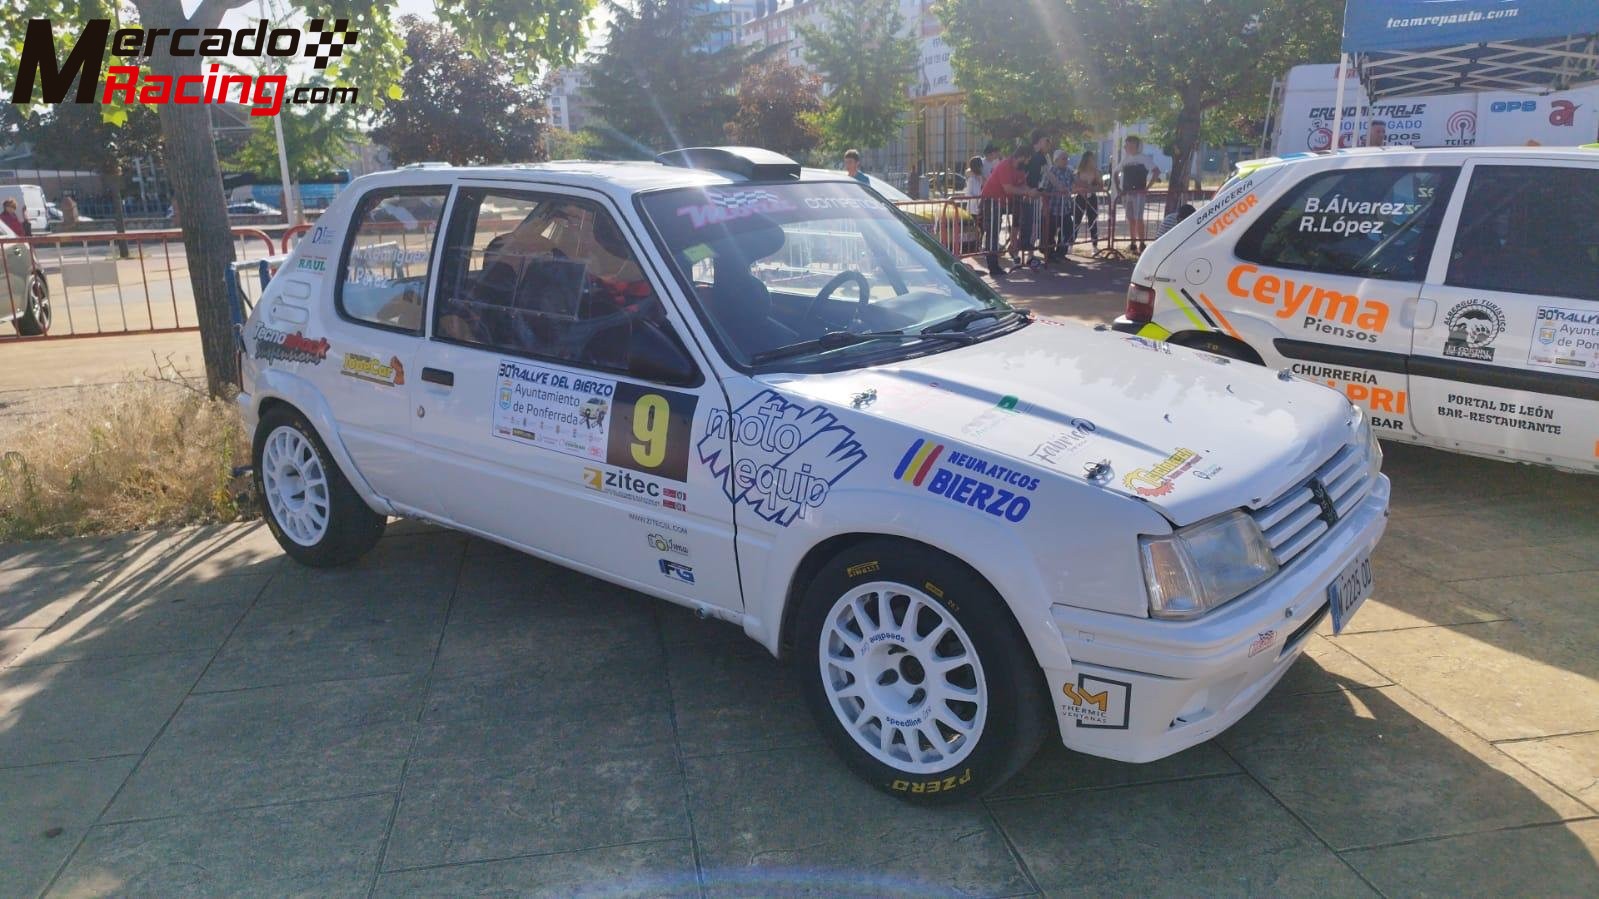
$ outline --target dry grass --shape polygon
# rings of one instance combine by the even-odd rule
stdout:
[[[9,441],[13,445],[0,459],[0,541],[56,537],[235,520],[242,511],[231,471],[249,460],[248,442],[234,407],[227,401],[210,398],[200,386],[158,362],[158,375],[107,387],[49,415]]]

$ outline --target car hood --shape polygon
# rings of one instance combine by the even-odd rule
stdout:
[[[1185,525],[1233,508],[1261,506],[1307,477],[1354,436],[1352,406],[1336,391],[1295,378],[1284,381],[1274,370],[1170,345],[1050,320],[1040,320],[1010,334],[907,361],[844,372],[771,379],[776,387],[903,424],[916,432],[954,441],[1152,504],[1176,525]]]

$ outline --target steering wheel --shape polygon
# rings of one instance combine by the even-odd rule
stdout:
[[[852,280],[856,281],[859,287],[859,304],[863,311],[870,300],[871,285],[863,274],[854,270],[845,270],[840,272],[827,282],[812,300],[805,314],[805,319],[815,319],[825,303],[837,289],[847,281]],[[857,312],[857,320],[861,317]]]

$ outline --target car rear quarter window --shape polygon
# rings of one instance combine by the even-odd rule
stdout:
[[[1599,169],[1532,165],[1478,165],[1471,175],[1451,252],[1446,284],[1459,287],[1599,301]]]
[[[1359,277],[1418,282],[1423,279],[1458,170],[1453,167],[1418,168],[1386,167],[1332,170],[1308,176],[1264,212],[1244,234],[1234,250],[1239,258],[1266,266]]]
[[[377,327],[420,334],[434,243],[439,229],[449,189],[438,187],[375,190],[363,196],[351,221],[340,270],[335,301],[340,315],[349,320]]]

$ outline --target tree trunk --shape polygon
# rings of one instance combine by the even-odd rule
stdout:
[[[1175,214],[1180,206],[1188,200],[1188,192],[1193,160],[1199,144],[1202,110],[1198,90],[1184,90],[1180,96],[1180,107],[1175,128],[1172,170],[1168,175],[1168,188],[1165,215]]]
[[[122,184],[124,172],[119,162],[114,162],[100,174],[106,181],[110,188],[116,232],[121,234],[127,231]],[[126,241],[116,241],[119,258],[128,259],[130,255]]]
[[[220,397],[238,382],[239,370],[231,311],[226,294],[226,281],[234,253],[219,164],[212,139],[208,105],[201,104],[165,104],[159,110],[165,164],[181,226],[191,286],[197,314],[209,393]],[[213,27],[217,21],[190,21],[176,0],[137,0],[142,27]],[[152,72],[167,76],[201,75],[201,57],[174,57],[163,51],[148,59]],[[221,10],[214,11],[215,19],[220,19]]]

